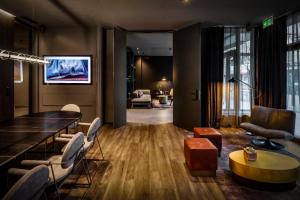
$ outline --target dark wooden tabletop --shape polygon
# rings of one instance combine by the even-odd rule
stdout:
[[[60,131],[67,128],[70,125],[76,121],[81,118],[81,113],[61,111],[53,111],[47,112],[36,113],[24,116],[22,116],[10,121],[0,122],[0,166],[21,155]]]

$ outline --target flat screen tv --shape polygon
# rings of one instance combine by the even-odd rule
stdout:
[[[92,78],[91,70],[92,70],[91,66],[92,58],[91,56],[44,56],[44,57],[49,63],[44,65],[44,83],[47,84],[91,84]]]

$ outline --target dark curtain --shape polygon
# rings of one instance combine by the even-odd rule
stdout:
[[[255,104],[264,106],[268,107],[279,108],[286,108],[286,89],[287,85],[286,80],[286,50],[287,46],[286,19],[287,18],[283,17],[274,21],[273,25],[264,29],[261,27],[255,28],[255,81],[256,93]]]
[[[202,95],[202,112],[203,110],[202,125],[205,126],[214,127],[219,128],[222,112],[223,78],[223,60],[224,38],[224,28],[213,27],[209,28],[203,29],[202,34],[202,79],[201,83]]]

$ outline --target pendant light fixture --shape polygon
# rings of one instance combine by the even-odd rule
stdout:
[[[15,60],[19,61],[32,63],[35,64],[46,64],[50,63],[46,60],[44,58],[32,55],[25,54],[11,51],[4,50],[0,49],[0,58],[3,60],[9,59],[10,60]]]

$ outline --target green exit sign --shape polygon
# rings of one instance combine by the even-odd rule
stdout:
[[[269,17],[265,19],[264,18],[262,25],[263,23],[263,27],[264,29],[272,25],[273,25],[273,16],[272,16],[270,17]]]

